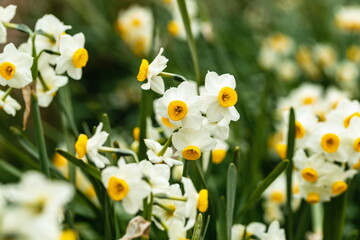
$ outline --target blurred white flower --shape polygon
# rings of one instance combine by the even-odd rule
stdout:
[[[10,115],[15,116],[16,112],[17,111],[21,109],[21,105],[14,99],[10,96],[7,96],[4,101],[3,98],[5,94],[5,92],[0,90],[0,109],[3,109],[6,113]]]
[[[2,44],[6,43],[7,39],[7,31],[3,23],[8,23],[14,18],[16,11],[17,6],[13,5],[7,5],[9,6],[5,7],[0,6],[0,44]]]
[[[335,16],[335,22],[337,26],[338,27],[343,30],[350,31],[359,32],[360,30],[360,6],[359,6],[353,5],[355,6],[344,6],[340,8],[337,12]]]

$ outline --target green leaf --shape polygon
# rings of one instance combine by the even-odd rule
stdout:
[[[194,227],[193,235],[191,239],[194,240],[199,240],[201,239],[201,235],[202,231],[203,221],[202,215],[203,214],[199,213]]]
[[[232,163],[231,163],[228,168],[227,174],[226,205],[226,212],[227,232],[227,239],[230,240],[231,238],[231,230],[233,222],[235,203],[236,192],[237,182],[237,173],[236,166]]]
[[[80,159],[77,158],[69,153],[65,151],[60,149],[56,149],[57,154],[58,153],[67,159],[75,165],[79,167],[86,173],[90,175],[96,179],[100,181],[101,181],[101,179],[100,170],[93,166],[89,164],[87,164]]]
[[[255,190],[250,196],[245,205],[236,216],[235,221],[236,222],[240,221],[245,212],[249,210],[256,203],[260,200],[262,194],[271,183],[286,169],[289,163],[289,161],[287,160],[283,160],[283,161],[279,163],[273,171],[262,181],[259,184]]]

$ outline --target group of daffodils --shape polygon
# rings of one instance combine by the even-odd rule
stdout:
[[[224,141],[229,137],[229,125],[231,121],[237,121],[240,116],[235,107],[237,98],[235,78],[229,74],[218,75],[214,72],[208,72],[205,79],[205,85],[199,89],[199,95],[196,83],[192,81],[183,81],[176,87],[172,87],[166,90],[162,72],[167,66],[168,59],[162,55],[164,50],[161,48],[154,60],[150,64],[146,59],[142,60],[137,78],[142,83],[141,87],[145,90],[153,90],[162,96],[154,101],[155,114],[163,136],[168,139],[164,145],[157,141],[159,134],[153,134],[150,127],[147,136],[155,136],[157,137],[144,139],[147,149],[147,159],[131,162],[127,159],[121,158],[116,166],[111,166],[111,161],[102,153],[116,150],[104,145],[108,138],[109,134],[102,130],[104,124],[100,123],[91,137],[81,133],[75,145],[77,157],[86,161],[91,161],[97,168],[101,169],[102,182],[112,200],[119,202],[127,213],[134,214],[150,206],[152,218],[151,219],[160,230],[166,230],[170,239],[178,240],[186,238],[186,232],[194,226],[198,212],[206,212],[208,205],[208,192],[205,188],[197,191],[191,179],[181,173],[171,177],[171,167],[176,166],[182,166],[184,161],[210,161],[210,152],[213,161],[219,163],[225,158],[227,145]],[[134,135],[139,135],[139,130],[135,128]],[[170,185],[171,179],[178,182]]]
[[[62,223],[65,215],[65,206],[72,198],[74,194],[74,190],[72,186],[66,182],[49,180],[42,175],[36,172],[28,172],[22,176],[20,183],[12,184],[0,185],[0,239],[45,239],[49,240],[70,239],[76,239],[76,234],[71,230],[64,227]]]
[[[347,190],[349,181],[357,172],[360,166],[360,103],[356,100],[351,101],[346,96],[347,94],[335,89],[329,89],[325,92],[320,86],[307,84],[294,91],[286,98],[281,100],[279,106],[279,112],[283,114],[283,119],[282,123],[279,127],[281,141],[276,146],[276,150],[281,158],[285,158],[287,149],[286,142],[288,131],[289,108],[293,106],[295,113],[295,154],[293,159],[294,163],[294,173],[295,181],[293,192],[310,203],[314,203],[330,201],[332,197],[338,196]],[[284,196],[274,191],[272,197],[274,201],[283,202]]]
[[[282,33],[276,33],[267,37],[262,41],[258,59],[259,64],[264,70],[274,72],[278,79],[286,82],[293,81],[299,78],[301,74],[314,80],[320,80],[324,78],[332,79],[344,89],[357,93],[357,81],[359,77],[360,51],[360,46],[355,44],[347,46],[346,53],[342,53],[332,45],[328,43],[317,43],[313,45],[307,45],[301,44],[297,46],[292,38]],[[339,57],[343,55],[347,56],[343,60]]]
[[[36,21],[34,32],[29,32],[30,37],[25,43],[21,44],[18,48],[12,43],[7,44],[0,56],[0,85],[8,88],[4,91],[0,89],[0,106],[7,113],[14,116],[17,110],[21,110],[21,105],[9,95],[12,89],[21,89],[30,86],[36,93],[40,107],[48,107],[59,89],[68,83],[68,77],[63,75],[65,72],[72,78],[77,80],[81,78],[82,74],[82,68],[86,66],[88,59],[88,51],[84,48],[85,40],[84,36],[81,32],[73,36],[66,34],[67,30],[71,29],[71,26],[65,25],[59,19],[49,13]],[[6,7],[0,7],[0,43],[6,43],[7,32],[6,28],[19,29],[21,25],[10,23],[15,14],[16,6],[10,5]]]

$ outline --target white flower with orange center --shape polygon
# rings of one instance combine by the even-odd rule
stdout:
[[[56,74],[63,74],[65,71],[72,78],[76,80],[80,79],[82,75],[82,68],[86,66],[89,58],[88,51],[84,48],[85,42],[85,38],[83,33],[79,33],[73,36],[71,36],[66,34],[61,36],[60,41],[59,51],[61,55],[56,59]]]
[[[35,25],[35,31],[42,31],[46,34],[51,35],[51,38],[47,37],[49,36],[44,36],[40,34],[38,34],[35,40],[36,49],[38,52],[44,49],[50,49],[48,50],[58,51],[59,47],[59,41],[61,36],[68,30],[72,28],[71,26],[67,25],[66,25],[58,19],[58,18],[51,14],[46,14],[37,21]]]
[[[345,6],[339,9],[335,16],[335,22],[338,28],[339,28],[346,31],[350,31],[359,32],[360,30],[360,6]]]
[[[60,87],[61,87],[65,86],[68,82],[68,78],[66,76],[62,76],[56,75],[53,69],[51,68],[47,68],[39,74],[39,78],[42,78],[43,83],[44,81],[45,87],[40,80],[41,79],[38,79],[36,88],[39,104],[39,106],[43,107],[47,107],[49,106]]]
[[[146,145],[149,150],[147,152],[148,159],[153,163],[164,163],[171,167],[175,165],[182,165],[182,162],[173,158],[173,151],[171,147],[166,148],[165,152],[161,153],[163,146],[158,142],[154,140],[148,139],[144,139]]]
[[[235,89],[236,85],[235,79],[232,75],[228,74],[219,75],[214,72],[208,72],[205,78],[205,86],[201,92],[201,101],[204,106],[207,117],[210,122],[230,121],[228,120],[236,121],[241,117],[235,107],[238,97],[237,93]]]
[[[208,132],[206,130],[202,129],[197,130],[189,128],[181,128],[178,132],[174,133],[172,139],[173,145],[177,150],[176,154],[181,154],[185,159],[190,160],[195,160],[199,159],[204,151],[210,151],[215,147],[216,143],[214,139],[210,137]]]
[[[162,54],[164,50],[165,49],[161,48],[158,54],[153,61],[149,64],[149,62],[145,59],[142,60],[137,77],[137,80],[141,82],[145,81],[147,79],[146,83],[142,84],[141,88],[145,90],[147,90],[151,89],[156,92],[160,94],[164,94],[165,87],[164,82],[161,76],[158,75],[167,67],[167,65],[168,59],[162,55]]]
[[[351,120],[355,118],[359,118],[360,120],[360,105],[359,101],[355,100],[352,101],[346,98],[344,98],[337,104],[336,109],[328,113],[326,116],[327,121],[332,122],[341,126],[344,128],[348,128],[350,125]]]
[[[328,188],[325,187],[323,182],[313,183],[308,182],[306,181],[302,181],[301,183],[300,181],[299,189],[301,197],[309,203],[311,204],[315,204],[321,202],[325,202],[330,201],[331,197],[331,193]]]
[[[321,181],[320,182],[324,179],[326,179],[331,172],[334,171],[335,165],[329,162],[326,162],[323,154],[320,153],[314,154],[308,157],[303,149],[297,150],[294,156],[294,164],[297,170],[298,170],[302,180],[305,181],[312,183],[316,183],[317,181]]]
[[[206,189],[201,189],[198,193],[192,181],[190,178],[183,177],[181,180],[183,184],[185,193],[184,192],[184,197],[187,197],[187,199],[185,207],[185,217],[188,218],[188,222],[186,224],[185,229],[189,229],[193,227],[195,223],[197,215],[197,211],[204,213],[207,211],[209,203],[208,196],[208,190]]]
[[[84,134],[80,134],[75,144],[75,148],[77,155],[77,157],[81,159],[85,157],[86,154],[94,164],[99,168],[104,168],[106,164],[110,163],[109,159],[107,158],[103,155],[99,153],[99,149],[103,146],[107,139],[109,134],[107,132],[103,131],[102,130],[103,124],[104,123],[100,122],[96,129],[95,134],[90,138],[88,138],[88,136]]]
[[[345,133],[345,131],[342,125],[331,123],[319,123],[315,128],[314,132],[309,138],[308,142],[307,142],[305,147],[309,148],[311,152],[316,153],[323,153],[326,159],[330,161],[347,162],[349,155],[348,149],[349,147],[347,143],[348,141],[348,137]]]
[[[348,190],[348,185],[346,181],[352,178],[357,172],[356,170],[352,169],[346,170],[342,167],[336,165],[333,170],[328,176],[325,183],[326,183],[327,187],[331,193],[332,196],[337,196],[343,193]]]
[[[173,131],[177,129],[177,127],[172,124],[168,118],[161,117],[160,115],[156,114],[155,113],[155,117],[157,122],[160,126],[162,131],[165,136],[166,137],[168,138],[172,135]],[[154,103],[154,109],[156,109],[155,105],[157,100],[155,100]]]
[[[101,172],[102,182],[106,188],[109,196],[112,200],[120,202],[126,212],[130,214],[134,214],[140,210],[143,206],[143,199],[150,194],[150,186],[142,179],[143,175],[141,169],[139,165],[135,163],[126,164],[125,160],[121,159],[118,163],[118,167],[112,166],[106,168]]]
[[[21,109],[21,105],[14,99],[10,96],[7,96],[4,101],[3,98],[5,94],[6,93],[0,90],[0,109],[3,109],[6,113],[10,115],[15,116],[16,112],[17,111]]]
[[[14,18],[16,11],[17,6],[13,5],[8,5],[8,6],[4,8],[5,7],[0,6],[0,44],[2,44],[6,43],[7,39],[7,31],[3,23],[8,23]]]
[[[8,85],[9,87],[16,88],[22,88],[32,82],[31,69],[33,63],[33,59],[30,55],[23,53],[19,52],[14,45],[11,43],[5,46],[3,53],[0,54],[0,85],[4,86]]]
[[[155,102],[155,113],[165,119],[168,119],[170,124],[177,127],[189,127],[193,128],[198,129],[202,126],[202,117],[200,111],[200,107],[199,98],[196,93],[196,84],[191,81],[185,81],[180,84],[177,88],[171,88],[166,91],[163,96]]]

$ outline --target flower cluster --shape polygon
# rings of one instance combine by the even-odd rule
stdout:
[[[74,190],[71,185],[65,182],[48,180],[42,175],[36,172],[28,172],[22,176],[20,183],[16,184],[8,184],[0,186],[0,237],[3,239],[15,238],[16,239],[42,239],[57,240],[66,235],[74,235],[74,237],[65,239],[76,239],[75,233],[71,230],[67,230],[63,231],[63,227],[61,223],[64,216],[64,207],[72,198],[74,194]]]
[[[0,22],[1,40],[2,44],[6,42],[6,28],[17,29],[25,29],[29,34],[29,39],[17,48],[11,43],[7,44],[0,56],[0,85],[9,87],[5,92],[0,90],[1,99],[0,104],[6,113],[13,115],[21,108],[21,105],[9,95],[13,88],[19,89],[24,88],[34,81],[36,86],[34,87],[39,103],[40,107],[46,107],[50,104],[60,87],[66,85],[68,81],[68,77],[62,76],[65,72],[72,78],[77,80],[81,78],[82,74],[82,68],[86,66],[88,59],[88,51],[84,48],[85,40],[84,36],[81,32],[73,36],[66,34],[66,31],[72,27],[65,24],[49,13],[36,21],[34,33],[27,27],[9,22],[15,14],[16,6],[10,4],[7,8],[0,7],[1,17]]]
[[[284,229],[281,229],[280,226],[279,222],[275,221],[273,221],[269,226],[266,232],[266,227],[263,223],[255,222],[250,223],[246,226],[245,226],[241,224],[237,224],[233,225],[231,229],[232,235],[231,239],[233,240],[242,239],[250,239],[271,240],[285,240],[285,233]]]
[[[329,201],[331,198],[340,195],[348,189],[347,180],[354,176],[359,168],[360,152],[359,144],[360,140],[360,103],[356,100],[351,101],[338,91],[330,89],[326,94],[322,93],[321,88],[309,84],[298,89],[298,91],[290,94],[286,101],[288,106],[293,106],[296,118],[295,125],[295,151],[294,161],[295,171],[299,184],[299,190],[301,197],[312,203],[316,203],[320,201]],[[277,144],[276,149],[280,157],[285,159],[286,149],[286,142],[288,130],[288,122],[289,110],[283,109],[283,123],[280,127],[283,137],[283,141]]]

